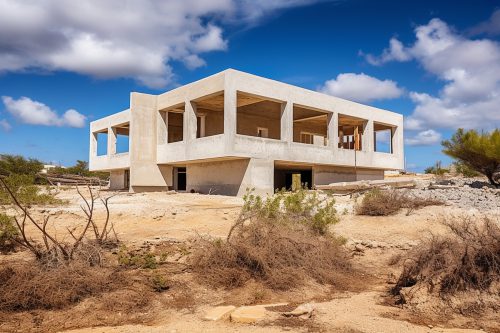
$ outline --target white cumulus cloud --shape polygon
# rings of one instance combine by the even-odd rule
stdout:
[[[415,136],[405,139],[405,143],[408,145],[413,146],[419,146],[434,145],[440,142],[442,138],[441,134],[434,130],[430,129],[424,131],[418,132]]]
[[[8,96],[2,96],[2,100],[5,106],[7,111],[17,119],[23,123],[34,125],[55,126],[60,126],[76,127],[80,128],[85,126],[86,121],[86,117],[73,109],[69,109],[61,116],[60,116],[48,106],[40,102],[31,99],[27,97],[22,97],[16,100]]]
[[[415,60],[429,73],[433,75],[443,82],[443,88],[435,95],[419,92],[411,92],[409,96],[415,104],[414,112],[405,120],[406,129],[423,131],[432,128],[437,129],[442,128],[455,129],[459,127],[465,128],[488,129],[500,126],[500,114],[498,106],[500,102],[500,44],[494,40],[486,39],[472,39],[456,32],[440,19],[432,19],[428,24],[419,26],[415,30],[416,40],[412,45],[406,46],[391,40],[390,47],[382,52],[378,57],[367,55],[367,61],[373,64],[382,64],[389,61],[404,61]]]
[[[363,73],[359,74],[353,73],[341,73],[336,78],[327,81],[319,89],[319,91],[328,94],[338,97],[359,102],[369,102],[374,100],[389,99],[400,97],[404,91],[397,86],[396,82],[389,80],[381,80]]]
[[[207,52],[226,50],[228,43],[224,36],[223,27],[227,25],[254,25],[262,18],[284,8],[307,5],[320,0],[216,0],[204,1],[192,0],[174,1],[152,0],[96,0],[76,1],[54,0],[0,0],[0,72],[23,71],[33,69],[70,71],[99,78],[132,78],[144,85],[157,88],[162,87],[172,82],[174,75],[171,65],[171,61],[180,61],[191,69],[206,65],[201,55]]]

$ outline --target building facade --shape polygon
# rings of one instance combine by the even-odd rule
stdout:
[[[248,187],[260,194],[271,193],[278,188],[290,188],[298,180],[310,187],[345,181],[383,179],[385,170],[402,169],[404,164],[403,143],[403,116],[395,113],[234,70],[229,69],[203,79],[158,95],[131,93],[129,109],[92,122],[90,126],[90,171],[110,171],[110,188],[115,189],[128,189],[132,192],[174,190],[227,195],[243,195]]]

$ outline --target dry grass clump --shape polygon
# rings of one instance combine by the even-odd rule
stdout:
[[[280,193],[264,201],[257,196],[247,195],[241,216],[231,230],[227,239],[199,239],[197,249],[194,253],[191,262],[193,269],[203,281],[213,286],[230,288],[242,286],[246,282],[252,279],[263,282],[267,287],[277,290],[286,290],[298,286],[309,278],[323,284],[339,285],[342,280],[341,276],[351,271],[349,259],[342,246],[343,241],[335,236],[325,227],[337,221],[332,198],[319,199],[316,195],[302,190],[291,194]]]
[[[381,216],[386,216],[395,214],[402,209],[406,209],[406,215],[410,215],[415,210],[423,207],[435,205],[442,205],[445,203],[437,199],[427,198],[422,198],[411,196],[405,192],[394,190],[385,191],[375,188],[365,194],[360,204],[356,205],[356,212],[358,215]]]
[[[120,276],[115,270],[102,267],[91,267],[85,262],[74,261],[66,266],[51,267],[33,263],[18,264],[0,268],[0,311],[18,311],[40,309],[60,309],[77,302],[89,296],[108,291],[119,286]]]
[[[411,287],[415,288],[426,287],[427,291],[438,295],[442,298],[461,292],[465,292],[473,290],[499,295],[500,279],[500,228],[497,223],[487,218],[480,221],[473,221],[467,217],[463,217],[458,221],[446,221],[444,223],[452,233],[448,236],[434,236],[409,253],[407,257],[403,259],[403,270],[396,284],[392,290],[393,295],[401,296],[400,302],[405,303],[405,299],[402,292],[403,288]]]

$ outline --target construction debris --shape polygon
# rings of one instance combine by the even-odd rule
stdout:
[[[38,174],[39,177],[47,180],[49,184],[54,185],[72,185],[74,186],[79,185],[102,186],[108,186],[109,182],[108,180],[104,180],[97,177],[87,177],[78,175],[70,174],[53,174],[47,173],[49,174]]]
[[[385,187],[398,188],[415,188],[417,184],[414,179],[408,178],[400,178],[396,179],[376,180],[366,180],[347,182],[332,183],[328,185],[317,185],[316,188],[320,190],[326,190],[341,193],[366,190],[374,188],[381,188]]]

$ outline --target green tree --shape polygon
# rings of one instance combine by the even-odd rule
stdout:
[[[22,156],[16,155],[0,154],[0,175],[4,176],[8,176],[13,174],[34,176],[40,172],[43,168],[43,163],[36,159],[31,158],[27,159]]]
[[[452,136],[450,140],[446,140],[442,142],[444,153],[476,171],[486,176],[490,183],[498,187],[500,186],[499,176],[500,170],[500,130],[496,129],[488,133],[479,133],[474,130],[465,131],[459,128],[456,133]]]

